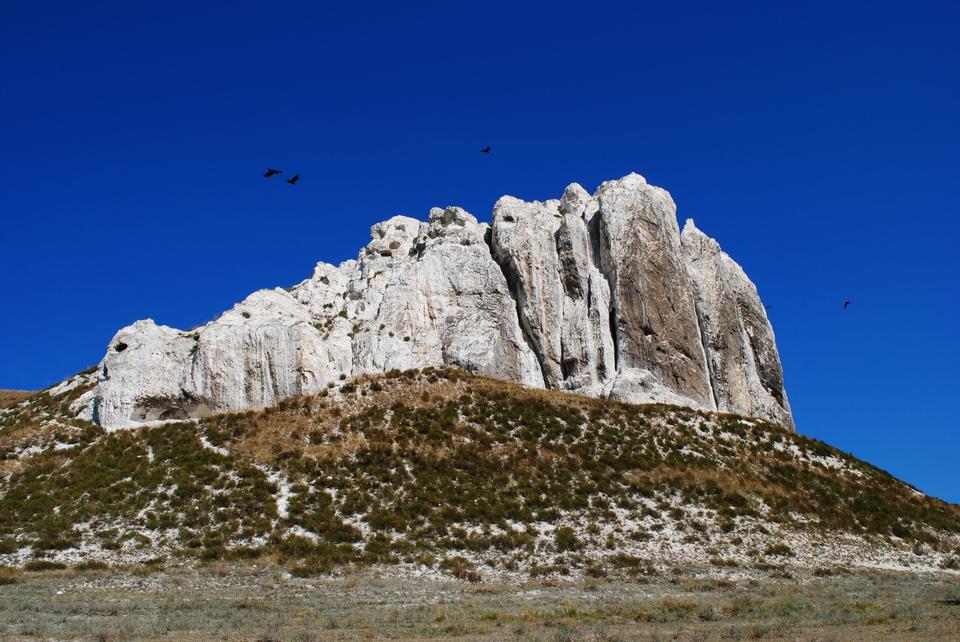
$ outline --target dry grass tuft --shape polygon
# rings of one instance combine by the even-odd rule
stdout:
[[[13,406],[34,393],[30,391],[8,390],[0,390],[0,408],[5,408]]]

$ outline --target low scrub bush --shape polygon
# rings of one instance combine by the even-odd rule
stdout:
[[[764,552],[766,555],[775,556],[782,556],[784,557],[793,556],[793,551],[788,545],[781,543],[775,543],[767,546]]]
[[[62,570],[66,568],[66,565],[62,563],[50,560],[31,560],[24,565],[24,569],[28,571]]]

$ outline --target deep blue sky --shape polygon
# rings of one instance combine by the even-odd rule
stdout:
[[[292,284],[308,276],[315,261],[350,259],[367,240],[369,225],[399,212],[425,218],[429,206],[459,203],[486,221],[501,194],[540,199],[555,197],[573,180],[593,190],[600,181],[636,171],[672,192],[682,218],[691,217],[743,265],[770,306],[798,428],[880,466],[933,494],[960,502],[957,247],[960,128],[960,10],[954,2],[696,3],[444,4],[272,3],[49,3],[5,1],[0,6],[0,285],[2,289],[0,387],[39,389],[98,361],[115,329],[143,317],[183,328],[204,322],[257,288]],[[268,164],[304,175],[297,188],[259,178]]]

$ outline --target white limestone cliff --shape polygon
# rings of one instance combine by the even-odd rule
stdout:
[[[692,219],[688,219],[681,235],[684,255],[696,289],[697,309],[717,410],[762,417],[792,428],[793,422],[784,387],[782,370],[772,328],[755,286],[737,263],[721,250],[718,243],[697,229]]]
[[[141,320],[117,332],[96,372],[97,383],[84,414],[111,431],[145,422],[270,406],[287,397],[315,393],[342,378],[388,370],[450,365],[490,377],[635,402],[662,402],[760,416],[793,427],[772,329],[752,283],[734,262],[689,222],[681,237],[671,195],[635,174],[601,184],[595,196],[573,183],[558,201],[528,202],[505,196],[494,207],[492,225],[482,224],[461,208],[432,209],[427,222],[400,215],[371,227],[371,240],[356,259],[335,266],[319,262],[311,277],[290,289],[260,290],[201,328],[185,332]]]
[[[617,400],[630,401],[640,398],[671,403],[683,403],[702,408],[714,408],[704,352],[697,321],[694,290],[682,251],[674,202],[665,190],[651,186],[639,175],[632,174],[622,179],[603,183],[597,190],[601,270],[607,275],[611,286],[611,308],[618,372],[609,388],[609,395]]]

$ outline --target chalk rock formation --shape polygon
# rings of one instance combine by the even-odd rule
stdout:
[[[315,393],[344,378],[390,370],[450,365],[487,376],[634,402],[662,402],[755,415],[793,427],[776,345],[756,289],[737,265],[689,221],[681,237],[671,195],[635,174],[602,184],[594,196],[573,183],[558,201],[528,202],[505,196],[495,204],[492,225],[482,224],[461,208],[432,209],[426,222],[400,215],[371,227],[371,240],[355,259],[336,266],[319,262],[310,278],[291,288],[258,291],[218,318],[195,330],[182,331],[141,320],[116,333],[100,366],[85,414],[111,431],[147,422],[268,406],[295,395]]]
[[[675,403],[688,399],[694,406],[708,408],[713,406],[709,377],[697,319],[694,291],[681,248],[675,205],[666,190],[651,186],[640,176],[633,174],[620,180],[604,182],[598,190],[601,270],[607,275],[611,285],[611,308],[619,373],[610,387],[610,396],[627,401],[640,397]]]
[[[737,263],[721,250],[717,242],[697,229],[692,219],[688,219],[681,235],[683,250],[696,292],[697,309],[717,410],[767,418],[792,428],[793,422],[785,392],[781,366],[772,328],[755,286]]]

